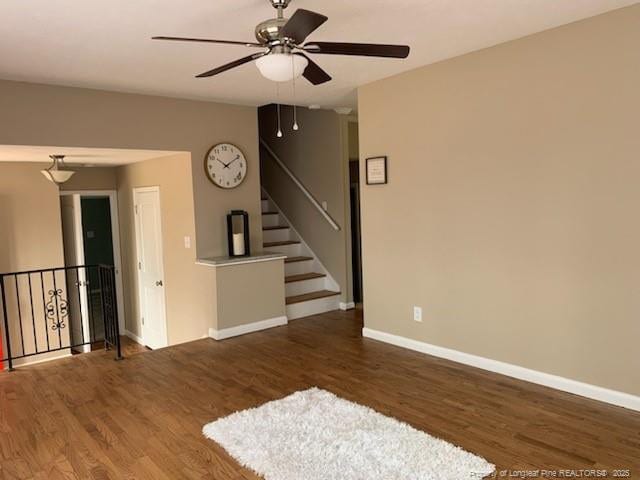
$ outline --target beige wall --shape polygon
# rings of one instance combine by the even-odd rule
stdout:
[[[345,156],[344,147],[347,143],[341,117],[333,111],[300,109],[297,113],[300,130],[295,133],[291,127],[293,123],[292,108],[282,106],[282,122],[283,138],[277,138],[276,113],[274,105],[259,108],[260,135],[320,203],[327,201],[328,212],[342,229],[336,232],[331,226],[276,163],[266,153],[262,163],[263,185],[302,237],[341,287],[343,302],[351,290],[347,280],[347,251],[346,246],[348,218],[345,209]]]
[[[220,267],[216,268],[217,302],[217,330],[234,327],[251,323],[285,316],[285,294],[283,278],[284,278],[284,261],[278,260],[239,265]]]
[[[117,168],[118,200],[125,300],[126,329],[136,335],[141,336],[140,314],[137,294],[138,290],[137,263],[133,193],[135,187],[159,186],[160,192],[165,294],[168,340],[171,345],[199,338],[206,335],[210,324],[215,320],[215,304],[209,302],[209,290],[215,289],[213,272],[196,264],[196,247],[192,176],[190,154],[183,153],[136,163]],[[184,246],[184,236],[192,237],[192,248],[188,249]]]
[[[118,186],[125,284],[127,328],[136,334],[140,333],[135,295],[136,275],[131,270],[136,251],[132,249],[131,187],[143,185],[160,185],[162,198],[167,310],[169,343],[175,344],[207,335],[208,328],[217,326],[216,281],[213,269],[194,265],[195,258],[223,255],[227,252],[225,214],[232,209],[244,209],[250,213],[252,249],[257,252],[262,246],[257,120],[256,108],[148,96],[4,81],[0,81],[0,111],[12,113],[0,117],[0,145],[58,145],[68,147],[121,148],[183,152],[171,160],[159,159],[119,168],[116,180],[109,169],[82,170],[66,185],[65,189],[112,189]],[[218,189],[204,175],[204,157],[210,146],[221,142],[233,142],[244,152],[248,163],[247,177],[241,186],[232,190]],[[62,262],[59,203],[43,202],[49,207],[55,206],[58,225],[55,242],[60,247],[59,260],[38,257],[36,253],[42,242],[42,230],[32,224],[30,233],[32,245],[24,248],[28,253],[28,262],[8,264],[32,264],[38,267]],[[41,180],[57,199],[57,189],[36,172],[35,177]],[[183,239],[187,232],[192,236],[193,248],[185,251]],[[18,254],[0,249],[0,258],[14,258]],[[271,306],[266,304],[264,318],[269,318]]]
[[[2,162],[0,158],[0,272],[18,271],[62,266],[64,264],[60,207],[57,187],[46,179],[40,172],[48,164]]]
[[[262,241],[260,206],[257,118],[256,108],[177,99],[5,81],[0,81],[0,111],[12,114],[0,116],[0,144],[15,145],[55,145],[72,147],[120,148],[188,152],[192,155],[193,186],[198,247],[198,254],[202,257],[220,255],[226,252],[225,215],[229,209],[245,209],[251,214],[252,247],[257,250]],[[209,147],[220,142],[235,143],[247,156],[248,174],[242,185],[232,190],[224,190],[216,187],[207,180],[204,173],[204,157]]]
[[[66,182],[60,186],[60,190],[66,191],[83,190],[116,190],[117,186],[116,173],[116,167],[87,167],[83,168],[75,168],[76,173]]]
[[[0,158],[0,273],[6,273],[64,266],[60,201],[57,187],[46,179],[39,172],[49,164],[5,162]],[[50,332],[49,347],[55,348],[69,343],[68,330],[62,331],[60,340],[58,334],[48,329],[44,313],[45,303],[42,299],[49,298],[48,292],[53,289],[53,274],[45,273],[41,282],[39,274],[31,276],[31,286],[27,275],[17,276],[17,287],[20,293],[16,292],[16,277],[7,277],[5,282],[8,318],[13,355],[30,354],[47,347],[47,340],[44,332]],[[56,276],[56,288],[63,290],[63,297],[67,297],[64,273],[58,272]],[[16,361],[15,366],[33,361],[33,357]],[[69,353],[64,350],[46,356],[52,358]],[[22,343],[19,318],[23,318],[23,325],[31,327],[22,329]],[[30,287],[33,295],[31,304],[26,293]],[[0,335],[6,340],[3,323],[0,327]],[[37,332],[37,338],[33,336],[32,320]],[[46,357],[42,355],[35,358],[41,360]],[[0,321],[4,321],[0,313]]]
[[[360,156],[389,155],[389,185],[362,187],[365,323],[367,327],[629,393],[640,394],[640,220],[636,211],[640,201],[640,55],[640,5],[614,12],[413,71],[359,89]],[[412,306],[423,306],[423,323],[412,321]]]

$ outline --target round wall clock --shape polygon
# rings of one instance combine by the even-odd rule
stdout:
[[[204,165],[207,178],[215,185],[222,188],[229,189],[236,187],[241,184],[245,177],[247,172],[247,164],[245,156],[237,146],[229,143],[221,143],[214,146],[210,149],[205,157]]]

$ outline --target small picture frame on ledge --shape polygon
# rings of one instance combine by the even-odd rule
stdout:
[[[387,171],[387,156],[374,157],[366,158],[366,185],[378,185],[387,184],[388,180]]]

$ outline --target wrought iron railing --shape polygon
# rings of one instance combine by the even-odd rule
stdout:
[[[122,359],[119,331],[115,275],[114,267],[103,265],[85,265],[6,273],[0,273],[0,330],[2,353],[0,361],[13,371],[14,360],[55,352],[69,351],[81,352],[89,350],[94,346],[103,342],[105,349],[115,349],[116,359]]]

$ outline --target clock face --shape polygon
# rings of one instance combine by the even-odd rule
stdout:
[[[247,163],[243,153],[234,145],[227,143],[221,143],[212,147],[205,158],[205,170],[208,178],[217,186],[227,189],[233,188],[241,184],[245,177],[247,172]]]

